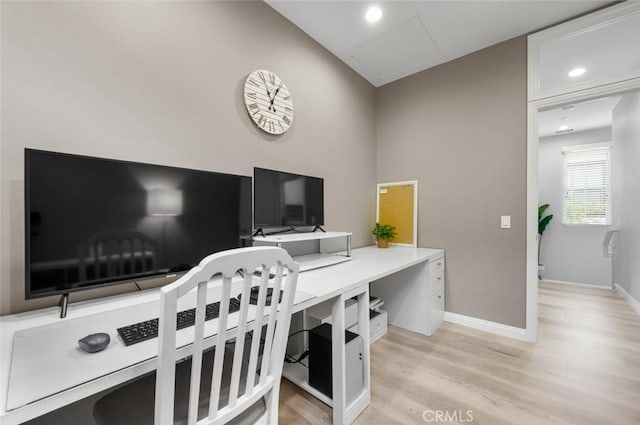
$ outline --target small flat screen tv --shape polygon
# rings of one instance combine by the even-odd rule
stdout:
[[[324,226],[324,200],[323,179],[319,178],[260,168],[254,168],[254,229],[289,227]]]
[[[46,296],[186,271],[214,252],[251,245],[251,177],[244,176],[27,149],[25,155],[26,293],[26,298]]]

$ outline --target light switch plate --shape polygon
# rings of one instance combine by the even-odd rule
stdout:
[[[506,229],[512,228],[511,227],[511,216],[506,215],[502,215],[504,216],[501,216],[501,228]]]

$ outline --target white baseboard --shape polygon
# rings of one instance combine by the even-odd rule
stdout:
[[[554,280],[549,280],[544,278],[540,280],[541,283],[545,283],[565,285],[566,285],[591,288],[612,290],[611,286],[609,285],[603,285],[589,284],[574,282]]]
[[[625,299],[630,305],[636,313],[640,314],[640,302],[633,297],[621,286],[617,284],[615,284],[615,289],[621,297]]]
[[[487,332],[519,340],[528,341],[526,331],[526,329],[511,326],[472,317],[450,312],[444,312],[444,320],[448,322],[465,326]]]

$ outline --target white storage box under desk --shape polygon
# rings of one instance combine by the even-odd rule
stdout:
[[[388,330],[388,316],[386,311],[382,310],[370,310],[370,344],[376,341],[386,334]]]

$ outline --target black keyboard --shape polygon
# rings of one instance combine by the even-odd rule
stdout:
[[[118,332],[125,345],[128,346],[157,337],[158,333],[159,318],[153,319],[137,323],[117,329]],[[195,308],[177,312],[177,322],[176,329],[178,330],[195,325]],[[215,302],[206,305],[205,320],[211,320],[219,317],[220,302]],[[235,298],[230,298],[229,314],[239,311],[240,307],[240,301]]]

